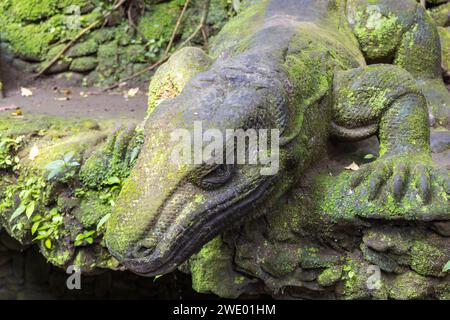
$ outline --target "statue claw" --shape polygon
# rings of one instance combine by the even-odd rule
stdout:
[[[411,155],[402,155],[382,158],[375,162],[364,166],[354,173],[351,179],[350,184],[355,191],[368,196],[369,201],[374,201],[378,199],[382,199],[383,192],[392,194],[396,202],[401,202],[406,195],[415,195],[420,197],[425,204],[430,203],[436,195],[443,194],[450,195],[450,178],[448,172],[438,167],[432,163],[431,159],[425,159],[422,155],[417,156]]]

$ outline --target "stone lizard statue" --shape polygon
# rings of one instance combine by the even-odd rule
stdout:
[[[380,143],[380,157],[344,179],[345,188],[362,206],[390,200],[393,204],[392,215],[408,213],[413,216],[425,213],[442,217],[450,212],[448,197],[450,191],[449,174],[432,163],[429,142],[429,110],[442,125],[449,125],[449,95],[440,77],[440,45],[436,28],[422,7],[412,0],[391,1],[385,0],[263,0],[256,1],[228,23],[217,37],[210,57],[198,49],[186,48],[177,53],[159,70],[150,87],[150,113],[144,129],[145,142],[138,160],[123,188],[113,214],[107,226],[106,243],[111,253],[133,271],[145,275],[158,275],[172,271],[215,236],[226,229],[268,210],[280,197],[289,190],[326,151],[327,140],[332,137],[348,140],[356,140],[378,135]],[[195,121],[202,121],[203,129],[279,129],[281,133],[280,144],[280,168],[277,175],[260,175],[261,165],[179,165],[169,160],[175,144],[170,138],[170,133],[179,128],[193,131]],[[352,212],[358,204],[345,200],[339,210]],[[342,200],[349,194],[339,193]]]

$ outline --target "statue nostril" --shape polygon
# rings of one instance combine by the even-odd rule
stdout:
[[[145,244],[144,242],[141,242],[136,245],[134,250],[133,253],[133,258],[143,258],[149,256],[154,250],[154,246],[150,246]]]

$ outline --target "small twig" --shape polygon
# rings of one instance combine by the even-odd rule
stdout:
[[[208,35],[204,24],[201,29],[202,34],[204,43],[204,48],[205,52],[209,53],[209,46]]]
[[[148,41],[143,33],[140,31],[133,18],[132,11],[134,3],[132,2],[129,7],[127,11],[128,20],[129,24],[143,40],[146,43],[148,43]]]
[[[187,44],[203,29],[208,16],[210,0],[206,0],[202,16],[199,24],[192,34],[179,46],[181,48],[185,46]]]
[[[47,65],[47,66],[42,69],[38,74],[33,77],[37,78],[41,76],[57,62],[61,57],[63,55],[81,38],[87,33],[91,30],[95,28],[100,23],[105,21],[112,13],[123,5],[127,0],[122,0],[118,2],[116,1],[114,5],[110,11],[102,16],[101,18],[97,20],[92,23],[87,27],[80,31],[77,36],[68,43]]]
[[[182,19],[190,2],[190,0],[186,0],[182,10],[177,20],[176,24],[174,28],[170,39],[165,51],[164,55],[167,56],[169,53],[172,47],[175,38],[179,28],[181,24]]]

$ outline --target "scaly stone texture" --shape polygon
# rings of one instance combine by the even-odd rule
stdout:
[[[388,199],[379,206],[368,206],[366,198],[356,199],[350,190],[345,189],[349,173],[343,168],[353,161],[363,164],[371,162],[379,156],[377,140],[372,139],[358,144],[328,144],[328,156],[323,156],[287,194],[259,218],[226,232],[208,244],[180,268],[192,274],[193,288],[199,292],[216,294],[225,297],[267,294],[277,297],[354,299],[366,298],[385,299],[450,299],[450,275],[442,271],[445,263],[450,260],[450,237],[449,212],[417,212],[421,198],[413,199],[414,216],[400,210]],[[5,114],[0,116],[0,168],[2,173],[0,183],[0,220],[3,229],[20,243],[19,247],[35,244],[50,264],[63,269],[75,264],[86,274],[96,273],[106,269],[123,270],[123,266],[108,253],[103,238],[105,225],[115,205],[118,194],[138,157],[143,141],[141,124],[116,127],[113,123],[29,115],[19,118]],[[449,169],[450,132],[442,127],[433,132],[431,146],[434,153],[434,160]],[[0,248],[0,276],[0,285],[15,281],[13,273],[22,270],[20,262],[23,256]],[[154,81],[161,81],[163,87],[151,87],[150,107],[179,93],[176,76],[167,80],[161,72]],[[19,298],[25,282],[20,275],[17,286],[3,291],[7,298]],[[87,48],[76,50],[77,59],[83,58],[81,52],[92,52],[96,46],[93,41]],[[121,282],[124,293],[136,288],[133,284]],[[315,86],[305,86],[303,94],[313,95]],[[355,211],[342,211],[342,207],[349,208],[348,201],[355,202]],[[320,74],[312,72],[314,85],[321,82]],[[337,199],[333,196],[347,190],[348,197]],[[227,30],[233,32],[239,25],[230,24]],[[51,6],[41,11],[50,16]],[[113,52],[118,44],[109,43]],[[292,73],[301,73],[303,69],[293,69]],[[34,265],[30,262],[22,265],[29,268]]]

